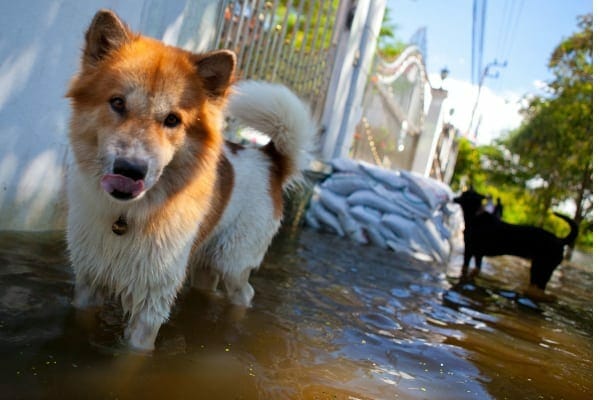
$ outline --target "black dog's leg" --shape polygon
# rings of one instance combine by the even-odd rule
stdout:
[[[472,255],[472,251],[469,246],[465,245],[463,264],[460,278],[462,282],[463,281],[468,280],[468,274],[469,266]]]
[[[472,278],[476,276],[481,272],[483,255],[475,255],[475,264],[476,268],[470,273],[470,277]]]
[[[530,284],[536,286],[543,291],[545,288],[558,264],[551,263],[547,260],[543,259],[533,259],[532,262],[530,274]]]
[[[561,261],[549,260],[546,258],[538,258],[532,260],[530,275],[530,285],[526,292],[526,294],[534,299],[542,301],[551,301],[555,299],[555,296],[549,295],[544,292],[547,284],[551,277],[553,272]]]

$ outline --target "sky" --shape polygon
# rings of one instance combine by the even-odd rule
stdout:
[[[551,52],[565,38],[578,31],[577,16],[592,12],[593,0],[488,0],[487,4],[483,45],[482,66],[497,60],[500,64],[506,62],[506,67],[490,68],[492,74],[498,73],[497,78],[485,77],[480,98],[481,121],[479,127],[477,140],[478,144],[486,144],[519,126],[521,118],[518,112],[524,96],[531,94],[540,95],[544,93],[543,85],[554,78],[547,65]],[[478,88],[471,84],[471,47],[473,0],[388,0],[387,4],[396,37],[406,43],[421,26],[427,29],[426,67],[432,87],[440,87],[439,71],[446,66],[450,73],[443,83],[443,88],[448,90],[447,109],[454,108],[454,114],[447,118],[464,133],[468,128]]]

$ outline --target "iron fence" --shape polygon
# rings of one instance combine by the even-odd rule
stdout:
[[[257,79],[283,83],[292,89],[309,104],[316,120],[320,120],[322,113],[331,75],[336,49],[336,27],[340,19],[339,4],[345,0],[290,0],[284,1],[246,0],[222,1],[222,20],[217,38],[216,48],[225,48],[233,50],[238,56],[238,75],[240,79]]]

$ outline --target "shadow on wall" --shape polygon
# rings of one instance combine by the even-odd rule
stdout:
[[[139,30],[146,35],[161,39],[165,43],[183,48],[189,51],[196,52],[206,51],[213,48],[218,28],[215,17],[219,14],[221,0],[192,0],[182,1],[146,0],[142,12]]]
[[[176,0],[172,1],[150,0],[109,1],[87,0],[32,0],[25,2],[3,2],[0,8],[0,230],[47,230],[65,228],[65,183],[66,169],[71,157],[68,147],[69,102],[64,96],[71,76],[77,71],[85,31],[96,11],[101,8],[113,8],[133,29],[194,51],[203,50],[210,46],[216,27],[207,13],[217,12],[219,0]]]
[[[75,60],[80,47],[80,38],[69,37],[75,23],[67,20],[74,17],[72,10],[66,10],[67,5],[59,1],[46,2],[34,1],[25,5],[21,2],[3,3],[0,15],[0,58],[3,62],[0,66],[0,164],[0,229],[51,229],[60,228],[63,213],[59,206],[67,152],[66,130],[68,115],[68,105],[64,95],[69,76],[77,67]]]

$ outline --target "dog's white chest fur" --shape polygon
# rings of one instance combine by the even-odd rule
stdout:
[[[69,173],[69,181],[68,248],[77,279],[85,280],[89,286],[97,290],[106,290],[120,299],[125,312],[135,314],[147,298],[167,296],[174,286],[182,282],[190,250],[194,239],[195,231],[186,232],[165,222],[164,229],[153,234],[145,232],[144,209],[127,215],[124,208],[106,198],[106,194],[88,184],[77,170],[71,169]],[[127,221],[127,230],[121,237],[112,231],[111,226],[122,214]],[[157,307],[163,319],[169,316],[169,307]],[[170,288],[165,293],[161,293],[161,288]]]

